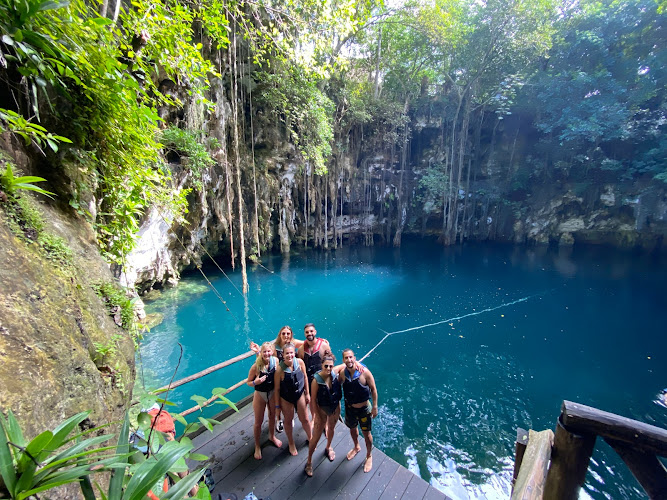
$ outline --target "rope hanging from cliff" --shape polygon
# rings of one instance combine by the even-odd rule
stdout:
[[[271,331],[269,325],[250,303],[247,296],[243,295],[238,288],[201,243],[198,243],[201,248],[232,286],[244,299],[249,307],[266,326],[270,333]],[[236,323],[241,327],[241,323],[230,309],[227,303],[208,277],[199,264],[198,263],[197,269],[205,280],[216,296],[221,301],[225,308],[231,315]],[[182,240],[178,235],[174,233],[175,236],[185,251],[193,261],[196,261],[192,251],[187,248]],[[158,209],[158,213],[160,217],[167,226],[169,225],[162,213]],[[249,341],[251,340],[247,334],[246,335]],[[189,235],[192,235],[191,230]]]

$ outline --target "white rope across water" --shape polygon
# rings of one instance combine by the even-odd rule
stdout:
[[[494,307],[488,308],[463,315],[432,323],[392,332],[388,332],[381,330],[386,334],[370,351],[359,360],[361,362],[365,359],[390,336],[397,334],[426,328],[458,320],[492,311],[526,301],[543,293],[540,293],[515,300],[510,302],[504,303]]]

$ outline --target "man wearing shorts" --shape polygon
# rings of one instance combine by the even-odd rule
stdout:
[[[353,349],[344,349],[343,354],[343,361],[346,368],[339,373],[339,380],[342,384],[345,401],[345,423],[348,427],[354,444],[353,448],[346,454],[349,461],[356,456],[361,450],[358,440],[359,435],[358,428],[359,426],[363,434],[366,446],[366,458],[364,464],[364,472],[369,472],[372,468],[372,451],[373,441],[371,432],[372,424],[372,419],[378,415],[378,397],[374,379],[370,370],[360,363],[357,364]]]

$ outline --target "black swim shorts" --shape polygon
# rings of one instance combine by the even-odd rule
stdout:
[[[368,401],[366,406],[359,408],[347,405],[345,407],[345,423],[347,427],[351,429],[357,427],[358,424],[363,432],[370,432],[372,427],[372,416],[371,418],[372,405],[370,401]]]

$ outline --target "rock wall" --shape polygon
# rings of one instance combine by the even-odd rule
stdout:
[[[36,242],[20,237],[11,230],[6,212],[0,207],[0,342],[0,410],[6,412],[11,409],[21,424],[28,439],[47,429],[52,429],[63,420],[78,412],[92,411],[85,425],[89,427],[120,420],[129,402],[134,382],[134,346],[128,335],[114,323],[106,306],[94,291],[93,284],[113,280],[108,266],[100,257],[95,236],[89,224],[73,213],[61,210],[46,200],[23,193],[32,198],[45,223],[44,232],[61,237],[72,252],[72,266],[56,265]],[[24,172],[30,172],[26,157],[21,156],[20,150],[3,136],[2,148],[13,153]],[[115,354],[107,356],[99,356],[95,344],[115,344]],[[52,494],[51,498],[74,498],[77,487]]]

